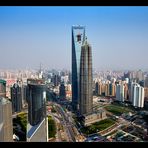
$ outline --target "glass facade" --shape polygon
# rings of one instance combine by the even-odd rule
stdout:
[[[14,84],[12,88],[11,86],[11,94],[12,106],[12,110],[13,114],[15,112],[21,112],[22,108],[22,92],[21,94],[22,89],[18,84]]]
[[[46,86],[43,84],[28,84],[28,92],[29,90],[28,97],[29,97],[28,100],[28,118],[29,122],[32,126],[36,125],[43,120],[46,116]]]
[[[81,51],[81,47],[84,41],[85,37],[85,27],[83,26],[73,26],[72,29],[72,105],[74,110],[76,110],[80,107],[78,107],[79,93],[79,85],[80,87],[79,83],[80,67],[80,61]]]
[[[93,98],[92,81],[92,53],[91,48],[87,42],[86,40],[84,44],[82,47],[81,53],[80,66],[80,93],[79,91],[80,95],[79,94],[80,98],[79,103],[80,105],[80,115],[84,115],[91,114],[93,110]]]

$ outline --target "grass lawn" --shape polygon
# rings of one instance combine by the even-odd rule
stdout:
[[[106,110],[116,115],[120,115],[119,116],[123,113],[133,112],[132,111],[132,110],[126,107],[115,105],[109,105],[103,108],[107,109]]]
[[[109,119],[105,119],[101,121],[95,123],[90,126],[82,128],[81,130],[84,134],[88,135],[91,134],[96,133],[105,129],[113,125],[114,123],[115,125],[115,121],[111,119],[107,118]]]

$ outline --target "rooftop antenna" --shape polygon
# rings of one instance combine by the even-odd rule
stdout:
[[[42,66],[40,62],[40,73],[41,71],[41,66]]]

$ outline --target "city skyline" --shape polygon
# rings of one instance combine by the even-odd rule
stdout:
[[[39,68],[40,61],[45,66],[49,68],[61,69],[62,68],[71,69],[71,26],[76,25],[81,25],[86,27],[87,36],[89,36],[89,40],[93,49],[92,55],[93,59],[93,68],[102,69],[148,69],[146,65],[148,61],[147,56],[148,51],[147,48],[148,44],[147,40],[148,36],[148,7],[128,7],[123,6],[117,7],[112,6],[108,7],[42,7],[27,7],[0,7],[0,17],[1,21],[0,26],[0,47],[1,51],[0,58],[0,69],[7,68],[5,69],[30,68]]]

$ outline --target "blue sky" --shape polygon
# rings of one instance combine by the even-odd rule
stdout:
[[[86,28],[86,33],[88,40],[92,47],[93,59],[93,67],[99,69],[148,69],[148,7],[133,7],[125,6],[87,7],[76,7],[72,6],[60,7],[51,7],[31,6],[27,7],[23,6],[19,7],[6,7],[2,6],[0,9],[0,68],[7,68],[11,69],[18,68],[38,68],[40,63],[41,62],[45,68],[56,68],[60,69],[64,68],[71,69],[71,25],[84,25]]]

